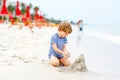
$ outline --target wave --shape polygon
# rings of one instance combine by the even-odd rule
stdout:
[[[96,36],[95,37],[104,39],[116,44],[119,44],[120,46],[120,35],[107,34],[103,33],[95,32],[88,32],[86,33],[92,36]]]

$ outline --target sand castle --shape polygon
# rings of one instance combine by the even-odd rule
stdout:
[[[74,61],[76,62],[72,63],[69,67],[61,67],[61,71],[60,69],[59,72],[84,72],[88,71],[88,70],[85,63],[85,58],[83,54],[82,54]]]
[[[69,70],[75,71],[79,71],[83,72],[88,71],[85,63],[85,58],[83,54],[82,54],[78,57],[80,58],[77,58],[73,64],[69,67],[71,69]]]

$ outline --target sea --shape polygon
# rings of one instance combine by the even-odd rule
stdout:
[[[111,41],[113,43],[120,45],[120,25],[116,25],[104,24],[96,24],[92,25],[88,25],[84,27],[84,30],[90,33],[90,34],[95,36],[101,38]]]
[[[100,73],[110,77],[110,80],[120,80],[120,25],[101,24],[88,24],[83,26],[83,30],[80,34],[78,28],[75,24],[73,27],[73,32],[70,38],[69,38],[71,42],[72,46],[70,50],[74,52],[71,53],[74,53],[81,54],[81,53],[85,54],[86,58],[86,62],[88,69],[88,70]],[[75,42],[77,42],[77,45],[75,45]],[[74,55],[76,54],[72,54]]]

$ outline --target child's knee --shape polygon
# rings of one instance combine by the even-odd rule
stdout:
[[[55,62],[51,62],[51,65],[55,67],[58,67],[59,66],[59,62],[57,61],[53,61]]]

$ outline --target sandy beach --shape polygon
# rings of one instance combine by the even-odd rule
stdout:
[[[114,56],[108,52],[107,52],[106,48],[102,48],[107,46],[107,49],[111,49],[116,46],[116,52],[119,48],[119,46],[111,44],[110,43],[90,35],[86,32],[85,31],[83,35],[77,35],[77,33],[76,29],[73,29],[73,33],[68,36],[68,48],[71,53],[71,57],[69,59],[72,63],[81,55],[79,54],[84,54],[85,56],[86,65],[88,69],[89,70],[84,72],[76,71],[66,71],[67,67],[54,67],[49,64],[48,59],[49,43],[51,35],[57,32],[57,28],[55,27],[43,27],[40,29],[36,27],[34,27],[31,31],[28,27],[24,27],[20,30],[16,25],[12,26],[14,27],[8,28],[9,24],[0,24],[0,80],[48,80],[96,80],[118,80],[120,79],[119,74],[119,68],[120,66],[117,66],[118,56]],[[102,45],[101,46],[99,42],[103,42],[104,44]],[[105,53],[101,51],[105,51],[105,49],[107,54],[103,54]],[[88,45],[92,45],[89,48]],[[116,57],[116,59],[112,58]],[[117,72],[116,73],[116,74],[113,73]],[[109,53],[109,58],[108,56]]]

